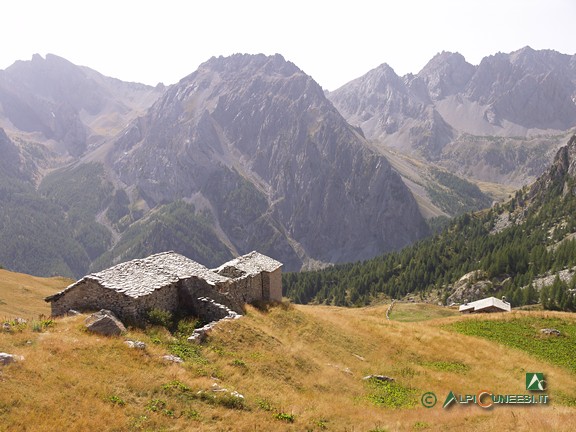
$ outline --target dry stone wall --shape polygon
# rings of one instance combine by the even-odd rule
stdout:
[[[64,315],[71,309],[83,311],[94,311],[102,309],[112,310],[124,322],[136,323],[142,321],[150,310],[157,309],[173,312],[178,311],[178,288],[176,283],[159,289],[148,295],[136,298],[130,297],[116,291],[102,287],[99,283],[88,279],[80,283],[72,289],[52,301],[52,316]]]

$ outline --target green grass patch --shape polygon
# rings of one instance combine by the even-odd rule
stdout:
[[[469,371],[470,367],[462,362],[442,361],[433,361],[431,362],[425,362],[421,364],[424,366],[439,371],[459,373],[465,373]]]
[[[207,364],[208,360],[203,356],[200,348],[189,343],[188,341],[180,339],[168,345],[168,348],[171,354],[175,355],[181,358],[182,360],[200,364]]]
[[[417,402],[416,395],[417,393],[415,389],[409,388],[395,382],[383,381],[375,379],[371,379],[367,381],[370,391],[368,399],[376,405],[388,408],[408,408],[416,406]]]
[[[576,356],[574,356],[574,349],[576,341],[576,327],[573,320],[557,318],[535,317],[524,316],[501,320],[491,320],[473,319],[461,321],[449,325],[446,327],[463,334],[485,338],[526,352],[551,363],[568,368],[571,372],[576,372]],[[561,336],[545,336],[539,330],[544,328],[555,328],[561,332]]]
[[[459,311],[445,307],[424,303],[395,303],[390,314],[390,319],[394,321],[405,322],[416,322],[448,317],[457,315]]]

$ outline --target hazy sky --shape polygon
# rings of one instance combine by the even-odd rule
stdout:
[[[2,0],[0,38],[0,70],[19,60],[29,60],[34,53],[59,55],[78,65],[88,66],[106,75],[128,81],[172,84],[190,73],[210,57],[235,53],[279,53],[310,75],[326,89],[333,90],[384,62],[388,63],[398,74],[417,73],[435,54],[444,50],[460,52],[470,63],[478,64],[482,57],[500,52],[511,52],[528,45],[535,49],[553,49],[566,54],[576,54],[576,39],[573,28],[576,17],[576,0],[355,0],[351,1],[287,0],[203,0]]]

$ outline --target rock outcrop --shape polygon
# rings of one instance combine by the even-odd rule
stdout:
[[[573,179],[576,175],[576,135],[573,135],[566,145],[560,148],[557,153],[552,164],[548,169],[530,188],[528,195],[528,199],[533,199],[538,197],[542,198],[554,189],[558,189],[563,191],[563,193],[571,193],[576,194],[576,188],[570,190],[569,179]]]

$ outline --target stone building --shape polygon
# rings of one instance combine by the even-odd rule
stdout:
[[[241,314],[245,304],[258,301],[280,301],[282,296],[281,279],[281,263],[257,252],[252,252],[229,262],[216,269],[212,270],[175,252],[164,252],[144,258],[121,263],[103,271],[87,275],[62,291],[46,298],[51,305],[52,316],[64,315],[70,310],[88,311],[104,309],[110,310],[124,321],[136,324],[143,322],[151,310],[156,309],[178,314],[193,315],[205,321],[212,321],[233,312]]]
[[[255,251],[234,259],[213,270],[218,274],[234,279],[236,287],[233,292],[243,296],[238,300],[244,303],[252,303],[256,301],[282,301],[281,272],[281,263]]]

